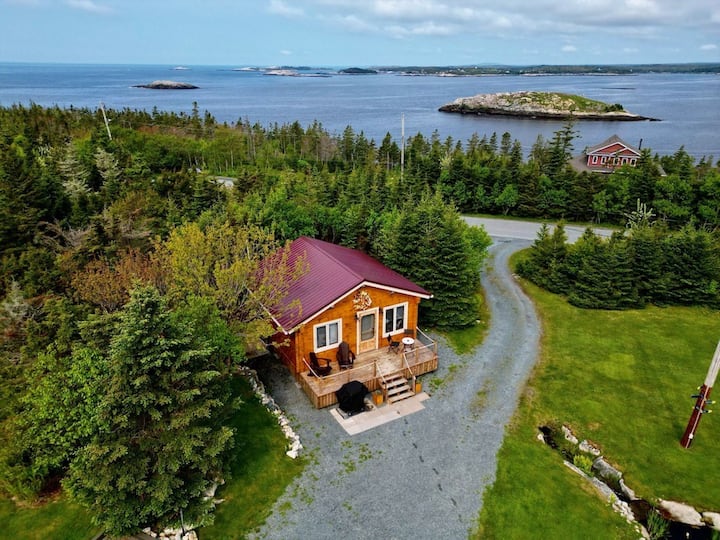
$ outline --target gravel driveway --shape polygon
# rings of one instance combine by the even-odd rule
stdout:
[[[529,245],[531,241],[495,239],[482,279],[491,313],[492,324],[483,345],[471,354],[459,356],[443,343],[439,345],[439,370],[422,377],[424,389],[432,396],[424,403],[425,409],[351,437],[334,420],[328,410],[316,410],[282,366],[274,366],[263,376],[272,395],[289,416],[312,462],[277,502],[267,522],[252,538],[288,539],[364,539],[372,536],[385,539],[463,539],[475,528],[485,487],[494,481],[496,466],[496,454],[501,444],[505,427],[514,412],[520,392],[536,359],[540,333],[538,320],[531,303],[514,281],[507,268],[508,257],[514,252]]]

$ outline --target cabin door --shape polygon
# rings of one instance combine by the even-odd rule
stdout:
[[[357,312],[358,354],[378,349],[378,308],[374,308],[369,310]]]

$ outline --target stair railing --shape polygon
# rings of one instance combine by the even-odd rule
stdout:
[[[387,391],[387,381],[385,378],[384,374],[380,368],[376,359],[373,364],[375,364],[376,378],[378,373],[381,380],[381,385],[383,397],[383,403],[386,403],[388,398]]]
[[[411,388],[413,393],[415,392],[416,382],[416,376],[411,368],[407,359],[407,354],[409,353],[404,352],[402,356],[403,356],[403,360],[405,365],[405,368],[409,371],[411,378],[412,384]],[[411,353],[414,351],[410,351]]]

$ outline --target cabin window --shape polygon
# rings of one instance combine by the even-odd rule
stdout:
[[[315,352],[320,352],[337,346],[342,340],[342,319],[338,319],[327,323],[319,324],[314,326],[314,348]]]
[[[592,164],[597,164],[598,158],[598,156],[597,155],[593,155],[592,158]]]
[[[407,325],[407,320],[408,302],[384,308],[384,331],[383,335],[384,337],[405,329]]]
[[[607,157],[605,156],[604,155],[601,159],[601,164],[605,164],[607,160]]]

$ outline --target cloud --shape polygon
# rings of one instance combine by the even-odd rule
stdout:
[[[67,0],[66,3],[71,8],[91,13],[100,14],[105,14],[113,12],[110,7],[96,3],[94,0]]]
[[[567,44],[569,45],[565,45],[560,49],[564,52],[575,52],[577,51],[577,47],[573,45],[571,45]]]
[[[281,50],[280,49],[279,53],[284,56],[289,56],[293,54],[292,51],[285,49]]]
[[[329,20],[363,21],[353,26],[358,31],[382,33],[391,29],[395,35],[444,35],[447,30],[455,33],[488,37],[510,34],[545,37],[556,35],[625,35],[631,37],[666,37],[680,29],[706,28],[713,32],[713,21],[719,16],[715,0],[685,0],[681,4],[675,0],[567,0],[561,2],[554,0],[447,0],[368,0],[361,2],[354,0],[295,0],[302,8],[291,8],[304,12],[309,16]]]
[[[700,50],[705,51],[714,51],[718,49],[718,46],[715,44],[702,44],[704,45],[700,46]]]
[[[271,0],[269,5],[268,11],[273,14],[285,17],[292,18],[300,17],[304,15],[304,12],[302,8],[294,7],[289,5],[282,0]]]

